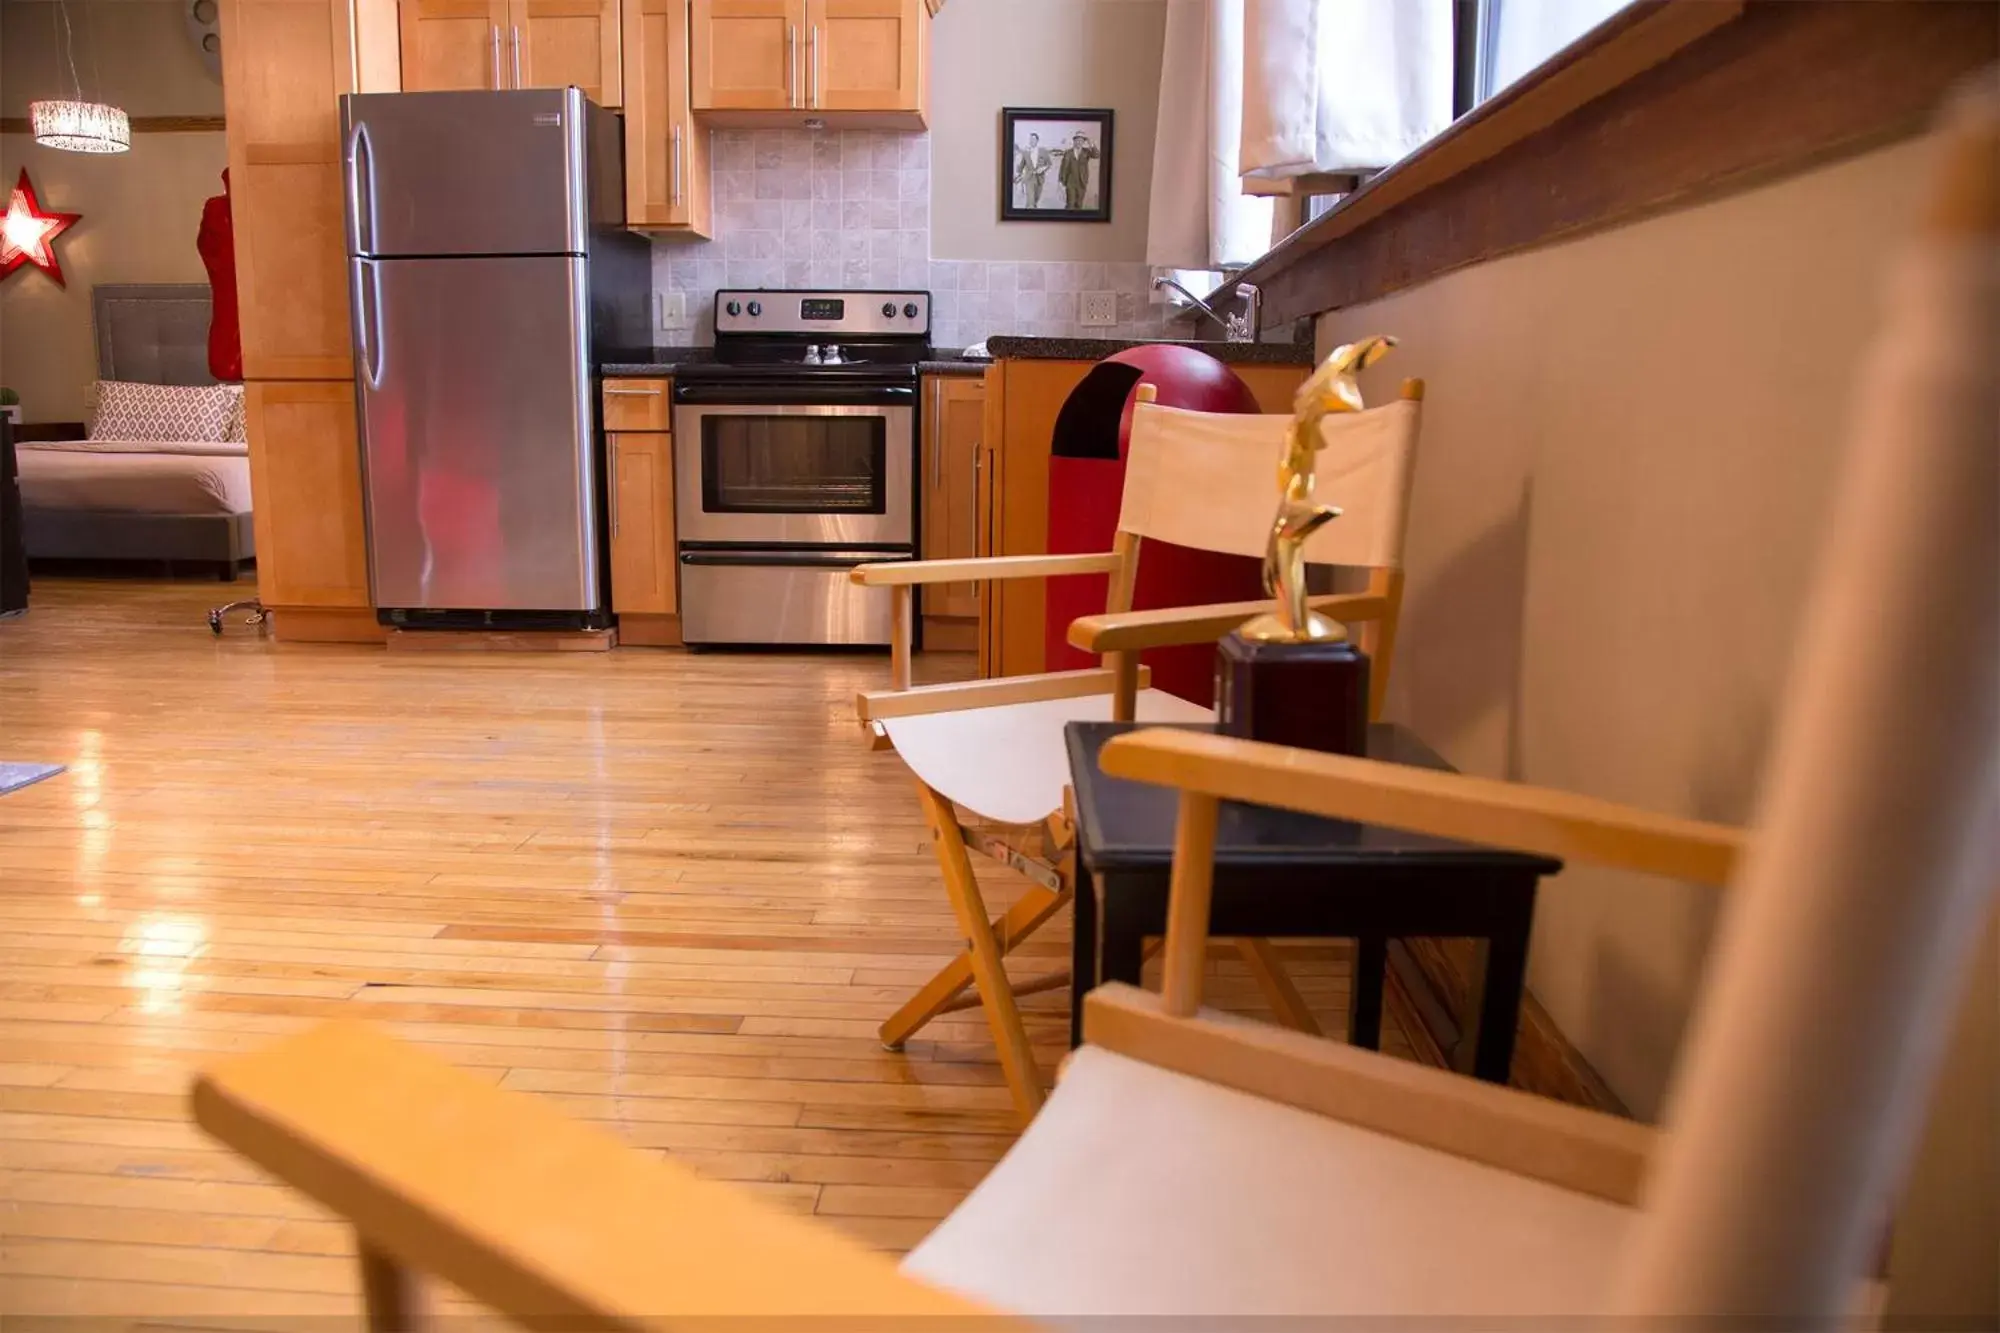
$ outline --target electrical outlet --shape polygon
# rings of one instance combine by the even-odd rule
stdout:
[[[1080,300],[1079,323],[1084,326],[1105,327],[1115,325],[1117,321],[1117,300],[1115,291],[1083,292]]]
[[[658,328],[664,331],[681,331],[689,328],[686,294],[682,291],[655,292]]]

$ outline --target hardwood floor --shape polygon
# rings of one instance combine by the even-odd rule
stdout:
[[[897,1252],[911,1246],[981,1178],[1012,1140],[1009,1098],[978,1010],[940,1019],[899,1055],[878,1047],[875,1026],[953,953],[957,937],[909,779],[893,754],[869,752],[851,719],[854,690],[887,677],[881,658],[624,650],[606,654],[388,654],[379,647],[275,644],[236,624],[213,640],[202,612],[246,585],[45,580],[27,617],[0,623],[0,759],[69,764],[63,776],[0,797],[0,1315],[96,1314],[118,1324],[354,1313],[358,1308],[349,1236],[315,1209],[208,1142],[187,1120],[183,1097],[191,1069],[328,1016],[362,1016],[502,1085],[543,1096],[628,1138]],[[1332,946],[1288,952],[1297,984],[1334,1031],[1345,1021],[1347,950]],[[1065,1047],[1066,991],[1024,1000],[1038,1059],[1050,1071]],[[1258,1012],[1255,986],[1234,958],[1217,958],[1214,1002]],[[1044,929],[1019,959],[1027,975],[1067,962],[1067,926]],[[997,913],[1022,887],[1013,874],[987,865],[981,885]],[[967,662],[931,659],[919,675],[966,674]]]

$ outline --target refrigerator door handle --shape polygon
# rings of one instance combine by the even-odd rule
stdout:
[[[361,306],[356,323],[361,379],[370,391],[381,390],[386,363],[384,355],[384,319],[382,308],[380,269],[376,260],[356,259],[357,275],[361,280],[357,285],[355,299]]]
[[[374,178],[372,146],[365,122],[357,122],[350,132],[346,152],[346,161],[349,244],[354,254],[363,255],[372,252],[374,229]],[[364,154],[368,158],[365,174],[361,166]],[[363,190],[364,180],[366,184],[366,207],[364,213]],[[367,224],[364,238],[364,218]]]
[[[517,89],[523,87],[521,68],[521,33],[518,25],[513,25],[511,31],[512,73],[513,82],[512,86]]]

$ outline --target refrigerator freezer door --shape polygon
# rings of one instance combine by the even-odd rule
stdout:
[[[592,610],[601,606],[586,328],[585,263],[581,258],[539,257],[353,261],[354,326],[373,598],[378,608],[448,610]]]
[[[573,86],[563,89],[343,95],[342,99],[348,254],[362,257],[407,257],[585,253],[587,244],[584,98]]]

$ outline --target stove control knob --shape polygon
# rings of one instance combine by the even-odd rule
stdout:
[[[917,304],[913,302],[908,302],[902,308],[902,314],[907,318],[914,319],[918,317],[919,311]]]
[[[882,307],[882,314],[884,318],[893,318],[896,313],[896,305],[892,302],[885,302]]]
[[[726,313],[732,317],[739,316],[742,312],[742,308],[740,303],[732,300],[726,304],[725,309]]]
[[[748,312],[751,317],[760,317],[763,312],[763,308],[760,302],[753,300],[748,305]]]

